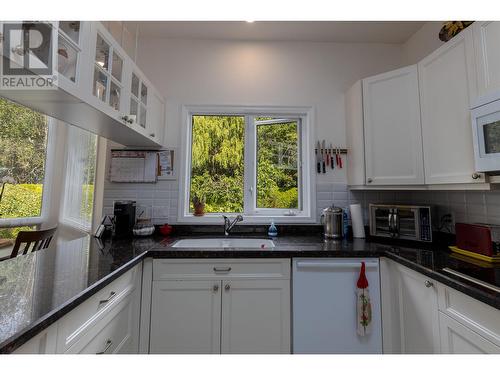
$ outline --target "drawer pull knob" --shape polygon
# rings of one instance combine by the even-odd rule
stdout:
[[[216,273],[228,273],[230,272],[232,268],[230,267],[222,268],[214,267],[213,270]]]
[[[472,174],[472,179],[477,180],[475,179],[479,179],[481,176],[480,174],[475,172],[475,173]]]
[[[216,283],[213,287],[213,291],[216,292],[219,290],[219,285],[217,284]]]
[[[230,284],[226,284],[225,286],[225,290],[228,291],[230,290]]]
[[[116,297],[116,292],[112,291],[110,294],[110,295],[107,299],[99,301],[99,306],[100,306],[109,302]]]
[[[429,288],[433,286],[433,283],[431,281],[427,280],[426,280],[424,284],[427,288]]]
[[[111,339],[108,339],[105,344],[105,345],[104,349],[100,352],[95,353],[97,354],[105,354],[111,347],[113,343]]]

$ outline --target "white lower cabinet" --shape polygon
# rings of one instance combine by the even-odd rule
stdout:
[[[384,353],[388,354],[397,353],[409,354],[418,353],[471,354],[476,353],[500,353],[500,311],[479,301],[386,258],[381,258],[381,286]]]
[[[56,354],[57,329],[57,323],[55,323],[34,337],[14,351],[13,354]]]
[[[150,337],[150,353],[167,353],[171,354],[194,353],[220,353],[221,295],[221,280],[165,280],[153,282]]]
[[[290,353],[290,260],[222,259],[224,260],[154,260],[153,271],[154,278],[153,283],[149,352],[166,354],[181,353],[187,354],[202,353]]]
[[[290,280],[223,280],[222,302],[221,353],[226,354],[233,353],[248,354],[271,353],[290,353]]]
[[[391,272],[382,277],[381,281],[384,339],[384,352],[391,353],[420,354],[440,353],[437,291],[433,282],[424,276],[401,265],[385,259],[381,272]],[[386,262],[390,262],[389,269]]]
[[[138,353],[141,291],[142,264],[139,264],[114,281],[62,318],[58,323],[57,352],[61,353],[74,354],[78,353],[87,354]]]
[[[441,335],[441,348],[443,354],[500,354],[500,347],[495,345],[470,329],[448,316],[444,312],[439,312],[439,319]]]

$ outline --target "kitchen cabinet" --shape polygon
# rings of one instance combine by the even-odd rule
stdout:
[[[179,259],[167,260],[155,259],[153,265],[153,284],[151,315],[149,352],[166,354],[177,353],[191,354],[196,353],[290,353],[290,260],[274,259],[270,260],[258,259],[185,260]]]
[[[436,287],[437,283],[419,273],[392,261],[385,259],[382,265],[381,289],[382,297],[382,318],[384,334],[384,353],[423,354],[440,353],[440,345],[437,292]]]
[[[142,264],[139,264],[99,291],[58,321],[57,338],[57,353],[67,353],[71,354],[80,353],[94,354],[121,353],[138,353],[140,314]]]
[[[476,333],[440,311],[439,317],[441,336],[441,346],[443,354],[500,354],[500,348]]]
[[[150,353],[179,354],[187,353],[210,354],[220,353],[221,296],[221,280],[164,280],[153,282],[151,316],[150,341]]]
[[[147,92],[155,94],[151,109],[146,109],[152,113],[148,124],[145,109],[139,114],[138,121],[144,121],[144,128],[130,118],[130,92],[132,71],[140,72],[136,65],[105,27],[99,22],[61,21],[53,23],[53,39],[57,48],[55,55],[57,62],[56,88],[40,90],[0,88],[0,96],[72,125],[76,126],[126,146],[158,148],[162,146],[165,116],[163,99],[141,72],[142,80],[148,83]]]
[[[478,183],[485,182],[484,174],[475,172],[471,123],[469,110],[472,99],[477,95],[472,30],[468,28],[462,32],[418,63],[418,68],[420,92],[420,102],[422,118],[422,131],[425,172],[425,184]]]
[[[140,316],[142,263],[131,269],[90,297],[63,317],[17,349],[14,354],[118,354],[122,353],[131,354],[138,353]]]
[[[500,40],[500,22],[484,21],[475,21],[470,27],[472,30],[474,42],[474,52],[477,71],[477,96],[484,97],[499,91],[500,89],[500,71],[497,66],[500,66],[500,51],[498,47]]]
[[[34,337],[14,351],[13,354],[56,354],[57,330],[57,323],[55,323],[50,326]]]
[[[438,283],[438,295],[439,309],[440,313],[444,314],[449,318],[443,318],[441,326],[441,342],[445,344],[442,351],[451,353],[469,350],[476,352],[475,347],[490,352],[496,348],[496,353],[500,353],[500,314],[498,310],[458,291],[454,289]],[[469,341],[471,346],[466,343]]]
[[[363,89],[364,135],[366,174],[366,185],[416,185],[424,183],[424,178],[419,98],[417,67],[414,65],[364,79],[362,83]]]
[[[221,354],[238,354],[290,353],[290,280],[233,280],[227,279],[222,281],[222,301]]]

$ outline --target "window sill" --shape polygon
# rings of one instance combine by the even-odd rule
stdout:
[[[43,223],[43,217],[38,217],[16,218],[0,218],[0,227],[3,228],[21,227],[24,226],[32,226],[39,225]]]
[[[295,215],[297,216],[285,216],[243,215],[243,221],[237,225],[266,224],[270,224],[272,220],[276,224],[313,224],[317,222],[314,217]],[[186,215],[178,217],[177,222],[181,224],[220,224],[224,223],[222,215],[224,215],[231,219],[236,217],[237,213],[226,213],[222,214],[209,214],[202,216]]]

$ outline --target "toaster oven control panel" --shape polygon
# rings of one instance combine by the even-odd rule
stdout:
[[[420,208],[419,212],[420,232],[420,240],[423,241],[432,241],[431,215],[430,210],[429,208]]]

